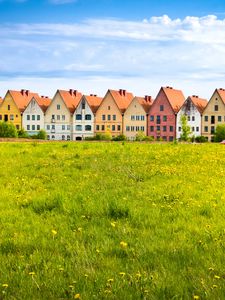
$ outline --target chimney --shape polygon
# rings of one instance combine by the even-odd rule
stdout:
[[[77,90],[74,90],[73,93],[76,98],[77,95]]]
[[[92,95],[95,97],[97,97],[97,94]]]
[[[73,96],[74,90],[72,89],[70,89],[69,92],[71,96]]]
[[[24,95],[26,91],[27,90],[21,89],[21,93],[24,97]]]
[[[90,94],[90,96],[93,96],[93,94]]]
[[[126,96],[126,90],[123,90],[123,96]]]
[[[25,91],[26,96],[28,96],[30,91],[28,90]]]
[[[122,97],[123,94],[123,89],[120,89],[119,92]]]

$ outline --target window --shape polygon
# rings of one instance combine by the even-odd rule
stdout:
[[[52,136],[52,140],[55,140],[55,136],[53,134]]]
[[[196,131],[195,130],[195,127],[192,127],[192,132]]]
[[[18,125],[16,125],[16,129],[19,130],[20,128],[20,126]]]
[[[208,116],[205,116],[204,118],[205,122],[208,122]]]
[[[192,121],[195,121],[195,116],[192,116]]]
[[[113,121],[116,121],[116,115],[113,115]]]
[[[2,120],[2,115],[0,115],[0,120]]]
[[[85,120],[91,120],[92,119],[90,114],[86,114],[88,115],[85,115]]]
[[[91,125],[85,125],[85,131],[91,131],[92,127],[91,129]]]
[[[164,111],[164,105],[160,105],[160,111]]]
[[[141,126],[141,131],[145,131],[145,127],[143,126]]]
[[[134,121],[135,120],[135,116],[133,115],[131,115],[131,120]]]
[[[103,124],[101,127],[102,131],[106,130],[105,129],[105,126]]]
[[[108,110],[112,109],[110,108],[112,107],[108,106]]]
[[[70,135],[67,135],[67,141],[71,140],[70,139]]]
[[[82,120],[82,115],[80,114],[76,114],[76,120]]]
[[[156,130],[159,131],[160,131],[160,126],[156,126]]]
[[[189,115],[187,119],[188,119],[189,122],[190,120],[190,116]]]
[[[76,131],[82,131],[82,125],[76,125],[75,129],[76,127]]]
[[[32,130],[35,130],[35,125],[32,125]]]
[[[32,115],[32,120],[35,121],[35,115]]]
[[[154,126],[150,126],[150,131],[153,132],[154,130]]]
[[[137,115],[136,118],[137,122],[138,121],[140,120],[140,116]]]
[[[131,130],[132,132],[136,129],[135,128],[134,126],[131,126]]]
[[[115,131],[115,125],[112,125],[112,131]],[[128,125],[127,127],[129,127]]]
[[[10,120],[13,121],[14,119],[14,115],[11,114],[10,116]]]
[[[218,110],[218,105],[215,105],[214,107],[214,111],[218,111],[219,109]]]
[[[37,115],[37,119],[39,122],[40,118],[40,115]]]
[[[62,115],[62,121],[65,121],[65,115]]]
[[[130,126],[126,126],[126,131],[130,131]],[[114,125],[113,124],[113,126],[114,126]]]
[[[70,130],[70,125],[67,125],[67,130]]]
[[[10,105],[8,105],[8,110],[10,110]]]
[[[57,110],[60,110],[60,104],[57,104]]]
[[[173,126],[170,126],[170,132],[173,132]]]
[[[110,125],[107,125],[107,130],[110,130]]]
[[[181,127],[180,128],[179,126],[178,131],[181,132]]]
[[[48,134],[47,136],[47,140],[50,140],[50,136]]]
[[[111,119],[111,115],[108,115],[107,118],[108,121],[112,120]]]
[[[141,116],[141,121],[144,121],[145,120],[145,116]]]
[[[27,115],[27,119],[29,122],[30,118],[30,115]]]
[[[204,129],[205,132],[208,132],[208,126],[205,126]]]
[[[196,127],[196,132],[199,132],[199,127]]]
[[[167,141],[167,137],[165,136],[164,135],[162,139],[164,140],[162,141]]]
[[[60,118],[60,115],[57,115],[57,119],[59,122]]]
[[[150,121],[154,121],[154,116],[152,114],[150,117]]]
[[[52,125],[52,130],[55,130],[55,125]]]
[[[214,134],[215,132],[215,127],[213,126],[211,126],[211,134]]]
[[[211,124],[215,124],[215,116],[211,116]]]
[[[167,120],[167,116],[164,115],[163,117],[163,121],[166,122]]]
[[[37,130],[40,130],[40,125],[37,125]]]
[[[173,135],[172,137],[171,135],[169,138],[169,142],[170,140],[172,142],[174,139]]]
[[[47,130],[50,130],[50,125],[48,125],[46,126]]]
[[[163,132],[166,132],[167,130],[167,126],[163,126]]]
[[[119,131],[121,130],[121,126],[119,124],[117,127],[118,132]]]
[[[102,115],[102,120],[105,121],[105,115]]]
[[[62,135],[62,140],[65,140],[65,135]]]
[[[160,118],[160,116],[158,114],[157,117],[156,123],[159,124],[161,123]]]
[[[96,131],[99,131],[99,125],[96,125]]]
[[[218,116],[218,122],[221,122],[222,120],[222,116]]]
[[[52,115],[52,120],[56,119],[55,118],[55,115]]]
[[[136,131],[139,131],[139,126],[136,126]]]
[[[82,104],[82,109],[85,109],[85,101],[83,99]]]
[[[27,129],[29,132],[30,128],[30,125],[27,125]]]
[[[65,130],[65,125],[62,125],[62,130]]]

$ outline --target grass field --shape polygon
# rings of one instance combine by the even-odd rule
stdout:
[[[96,143],[41,143],[0,143],[0,299],[135,299],[225,299],[225,146],[216,144],[191,145],[187,144]]]

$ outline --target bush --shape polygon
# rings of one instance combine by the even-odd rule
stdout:
[[[155,140],[154,139],[152,136],[145,136],[144,142],[145,141],[151,142]]]
[[[9,137],[14,138],[18,136],[18,134],[15,126],[14,125],[14,124],[6,122],[0,122],[0,137]]]
[[[216,131],[214,137],[214,141],[217,142],[222,142],[220,141],[225,140],[225,124],[221,124],[223,125],[219,125],[216,127]]]
[[[40,130],[36,136],[37,136],[37,140],[38,139],[46,140],[47,139],[47,135],[45,131],[46,130],[41,129],[43,130]]]
[[[125,141],[126,140],[126,136],[122,134],[120,135],[119,135],[113,138],[112,140],[115,141]]]
[[[195,142],[199,143],[203,143],[207,142],[207,141],[206,137],[202,136],[198,136],[196,137],[195,138]]]
[[[22,129],[18,131],[18,137],[21,138],[29,138],[30,137],[28,133],[22,128]]]
[[[146,136],[143,131],[139,131],[136,135],[136,136],[135,140],[138,141],[144,141],[146,137]]]
[[[95,140],[110,141],[112,138],[110,133],[104,133],[106,134],[98,133],[94,138]]]

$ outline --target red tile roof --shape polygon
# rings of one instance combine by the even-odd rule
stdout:
[[[172,88],[173,87],[162,87],[162,89],[164,92],[174,111],[174,113],[177,113],[183,104],[185,100],[185,98],[181,90],[177,90]]]
[[[92,95],[86,95],[84,96],[86,99],[93,113],[97,113],[96,112],[100,105],[103,99],[102,97],[98,97],[97,95],[90,94]]]
[[[202,114],[208,102],[206,99],[200,98],[198,96],[194,95],[189,97],[190,98],[192,102],[196,107],[200,113],[201,114]]]
[[[217,89],[214,91],[217,92],[221,98],[224,104],[225,104],[225,89],[221,88]]]
[[[79,102],[82,97],[82,94],[76,90],[74,90],[70,89],[69,91],[63,90],[58,90],[58,91],[62,98],[65,104],[72,114],[75,110]]]
[[[139,97],[136,96],[135,99],[137,99],[139,103],[144,109],[146,113],[148,113],[153,102],[153,100],[151,96]]]
[[[43,112],[47,112],[46,111],[51,102],[51,99],[47,97],[43,96],[42,96],[38,98],[35,98],[37,102],[43,111]]]
[[[33,97],[38,98],[39,98],[39,95],[36,93],[31,92],[28,90],[14,91],[16,90],[11,90],[7,91],[9,92],[15,103],[20,111],[21,112],[23,112],[30,101]]]
[[[120,89],[119,91],[113,90],[109,90],[109,91],[116,103],[122,114],[123,113],[124,113],[127,108],[133,99],[134,97],[132,93],[128,92],[125,90]]]

